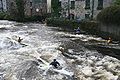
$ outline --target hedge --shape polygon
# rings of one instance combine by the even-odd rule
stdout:
[[[120,25],[120,6],[117,5],[115,6],[116,5],[112,6],[106,8],[100,12],[97,16],[97,20],[105,24],[109,24]]]
[[[8,14],[4,12],[0,12],[0,20],[6,20],[4,19],[10,20],[11,18],[9,14],[8,16]]]
[[[79,26],[81,24],[79,23],[78,22],[74,20],[60,19],[61,18],[55,19],[56,18],[52,19],[54,18],[48,18],[47,21],[47,25],[50,26],[60,27],[73,29]]]
[[[82,21],[78,22],[74,20],[58,19],[54,19],[50,18],[48,19],[47,20],[47,25],[50,26],[61,27],[65,29],[67,28],[68,29],[72,29],[73,30],[77,28],[78,27],[80,27],[80,29],[88,32],[89,33],[96,34],[98,30],[98,22],[94,21]],[[95,31],[96,31],[96,32],[95,33]]]

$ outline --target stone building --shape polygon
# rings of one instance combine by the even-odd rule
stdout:
[[[43,15],[47,13],[47,0],[24,0],[25,6],[24,5],[25,9],[25,15],[30,16],[39,15]],[[16,5],[15,0],[7,0],[7,4],[8,8],[7,6],[8,10],[9,13],[14,12],[15,9],[16,11]]]
[[[30,16],[35,15],[43,15],[47,13],[47,0],[27,0],[25,7],[25,14]]]
[[[0,0],[0,11],[5,12],[7,11],[7,1],[5,0]]]
[[[107,7],[111,5],[113,1],[114,0],[60,0],[61,5],[62,9],[61,14],[62,12],[62,17],[68,17],[68,13],[70,16],[71,17],[75,19],[86,19],[95,18],[96,16],[102,9]],[[69,2],[69,6],[68,4]]]
[[[74,12],[75,12],[75,0],[60,0],[59,4],[61,4],[61,7],[62,9],[60,13],[62,14],[61,17],[64,17],[67,18],[68,16],[73,14],[74,15]],[[70,14],[68,15],[68,14]]]
[[[75,13],[74,13],[77,19],[78,17],[78,19],[81,18],[79,19],[84,19],[95,18],[100,11],[105,8],[110,6],[111,5],[113,0],[76,0],[75,5]]]

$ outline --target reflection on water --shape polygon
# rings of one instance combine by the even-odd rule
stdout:
[[[13,22],[5,21],[0,21],[0,26],[8,29],[1,31],[0,32],[0,79],[4,78],[6,80],[76,80],[74,79],[81,80],[94,80],[98,79],[99,80],[117,80],[120,75],[120,62],[118,59],[111,57],[107,55],[101,55],[104,53],[97,50],[100,49],[96,46],[101,43],[102,46],[106,46],[110,47],[112,45],[106,45],[104,42],[105,40],[101,38],[93,36],[94,35],[83,35],[85,34],[78,35],[68,34],[70,33],[60,31],[54,30],[53,27],[48,27],[42,24],[30,23],[24,23],[26,24]],[[55,70],[49,69],[49,63],[56,58],[57,60],[61,64],[62,70]],[[115,48],[119,49],[120,45],[114,45],[114,49]],[[19,36],[22,40],[21,43],[18,42]],[[59,50],[60,45],[62,47],[63,51]],[[74,76],[70,75],[74,73]],[[46,73],[46,75],[43,74]],[[105,51],[107,50],[106,48]]]

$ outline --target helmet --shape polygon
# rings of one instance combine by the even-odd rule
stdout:
[[[55,61],[56,61],[56,59],[52,60]]]

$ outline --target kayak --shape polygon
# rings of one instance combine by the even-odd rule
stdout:
[[[73,33],[75,34],[85,34],[85,31],[77,31],[75,32]]]
[[[44,60],[40,58],[40,59],[43,64],[39,64],[38,68],[44,70],[43,75],[46,75],[49,70],[52,71],[57,72],[61,74],[69,76],[73,76],[73,72],[68,71],[63,68],[53,68],[53,66],[52,65],[48,65],[50,64]]]
[[[70,76],[73,76],[73,72],[68,71],[63,68],[61,69],[57,69],[52,67],[52,65],[41,65],[43,66],[39,66],[39,70],[40,69],[44,70],[43,75],[47,75],[48,70],[49,71],[53,71],[64,75]]]

